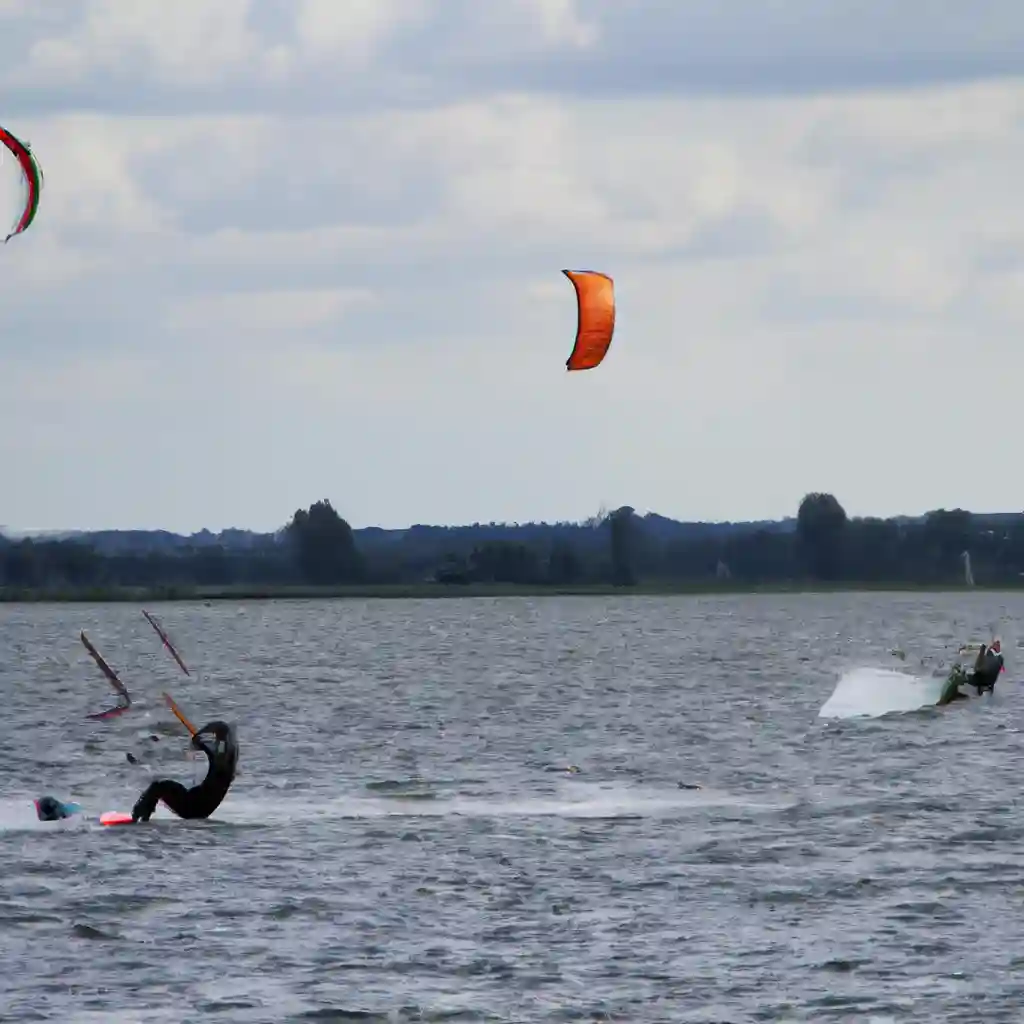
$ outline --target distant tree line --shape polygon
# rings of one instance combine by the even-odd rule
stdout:
[[[409,584],[431,581],[453,587],[475,583],[559,586],[610,584],[625,588],[641,583],[706,583],[717,581],[737,585],[788,582],[950,584],[972,580],[983,585],[1018,585],[1024,575],[1024,515],[974,516],[965,510],[936,510],[918,519],[849,518],[833,494],[812,493],[803,497],[794,520],[718,528],[716,524],[680,524],[655,516],[639,516],[628,505],[581,524],[532,524],[501,526],[415,527],[405,531],[363,530],[357,535],[326,499],[298,511],[280,533],[261,535],[233,532],[248,539],[216,542],[211,534],[174,545],[103,547],[90,535],[67,539],[0,539],[0,585],[9,589],[139,587]]]

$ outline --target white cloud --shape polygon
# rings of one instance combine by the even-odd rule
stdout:
[[[166,326],[169,332],[190,337],[193,344],[210,344],[226,336],[243,344],[256,337],[269,337],[276,340],[292,339],[304,332],[337,324],[352,305],[373,301],[373,294],[366,289],[342,290],[314,290],[216,294],[183,301],[169,310]]]
[[[127,5],[114,0],[87,0],[82,25],[67,36],[42,38],[30,50],[30,68],[37,80],[78,81],[95,69],[114,73],[128,89],[132,78],[141,74],[176,89],[213,83],[242,68],[252,69],[252,61],[264,57],[258,38],[247,26],[252,0],[219,0],[215,5],[198,0],[182,0],[170,5],[142,1]]]
[[[1008,79],[907,90],[718,97],[665,90],[570,97],[526,87],[551,49],[580,60],[611,43],[610,30],[650,38],[641,8],[539,2],[471,8],[459,32],[499,62],[522,56],[523,85],[500,91],[413,59],[405,82],[423,82],[422,101],[371,104],[372,85],[400,52],[427,52],[454,9],[425,2],[269,6],[253,3],[138,8],[114,25],[112,8],[93,2],[64,28],[32,7],[18,16],[76,55],[58,66],[34,56],[38,88],[101,82],[161,88],[162,116],[133,112],[93,90],[88,112],[50,92],[51,113],[13,106],[5,124],[32,142],[47,175],[38,220],[1,251],[0,458],[6,466],[4,522],[29,526],[275,526],[297,506],[329,493],[356,523],[579,516],[620,501],[682,517],[734,518],[790,514],[805,491],[830,487],[853,512],[913,511],[942,504],[1011,508],[1017,499],[1009,475],[967,494],[961,471],[982,449],[995,464],[1015,458],[1011,418],[1024,359],[1016,339],[1024,325],[1024,213],[1017,199],[1024,148],[1024,80]],[[564,372],[577,312],[564,267],[602,269],[614,275],[620,311],[607,362],[584,375]],[[283,97],[315,64],[328,97],[298,117],[259,97]],[[193,101],[213,81],[255,89],[249,108],[198,112]],[[965,377],[996,367],[984,416],[968,401]],[[690,27],[697,36],[724,32],[720,16],[696,5]],[[823,13],[805,30],[837,31]]]
[[[587,21],[581,11],[581,4],[574,0],[525,0],[524,6],[539,22],[543,39],[550,43],[565,43],[574,48],[587,48],[593,46],[598,40],[600,33],[598,25],[592,21]]]
[[[331,0],[300,0],[296,17],[296,34],[301,50],[315,58],[355,62],[359,71],[369,64],[377,54],[378,47],[387,41],[402,26],[416,25],[427,18],[430,5],[420,0],[348,0],[344,4]]]

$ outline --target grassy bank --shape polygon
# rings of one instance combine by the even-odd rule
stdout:
[[[828,585],[797,582],[751,585],[680,581],[660,583],[645,583],[632,587],[614,587],[610,585],[538,586],[488,584],[452,585],[431,583],[334,586],[268,586],[242,585],[222,587],[167,586],[142,588],[124,587],[83,588],[22,588],[0,587],[0,603],[87,602],[131,602],[149,604],[167,601],[249,601],[303,599],[447,599],[480,597],[615,596],[715,596],[733,595],[864,592],[965,592],[964,585],[885,583]],[[996,588],[973,588],[1005,591],[1012,588],[1003,586]]]

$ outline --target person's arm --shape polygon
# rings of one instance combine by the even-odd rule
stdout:
[[[194,747],[205,753],[209,760],[213,761],[214,751],[206,739],[204,739],[201,732],[197,732],[192,737],[191,742]]]

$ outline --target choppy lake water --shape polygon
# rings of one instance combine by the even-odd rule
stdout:
[[[1024,594],[690,598],[586,598],[301,602],[153,606],[197,678],[182,676],[135,606],[0,606],[0,1020],[77,1022],[582,1021],[786,1022],[827,1021],[1019,1023],[1024,1012],[1024,822],[1018,802],[1023,765],[1016,623],[1024,610]],[[838,721],[818,717],[844,673],[863,665],[894,666],[887,649],[902,644],[912,659],[986,634],[994,625],[1003,635],[1008,668],[993,697],[941,708]],[[93,820],[102,810],[128,810],[154,770],[193,782],[202,775],[158,695],[166,687],[197,724],[218,716],[237,722],[242,754],[237,782],[211,822],[179,822],[162,809],[149,825],[102,830]],[[113,696],[77,640],[82,627],[123,677],[140,706],[112,722],[84,719]],[[37,823],[30,800],[44,792],[83,804],[84,821]]]

